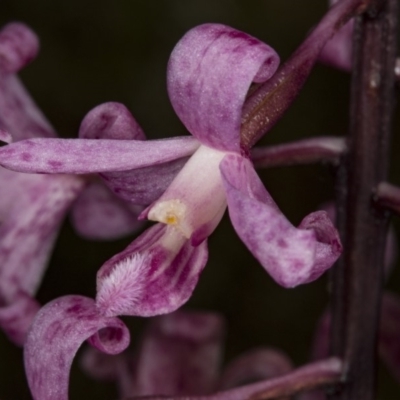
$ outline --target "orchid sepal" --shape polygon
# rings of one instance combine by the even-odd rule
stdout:
[[[340,239],[337,231],[325,212],[314,212],[304,219],[299,228],[295,228],[280,211],[258,177],[250,161],[246,158],[235,155],[230,155],[225,157],[220,166],[226,191],[229,214],[233,225],[240,238],[273,278],[276,282],[285,287],[291,287],[310,282],[316,279],[332,266],[341,253],[342,249]]]

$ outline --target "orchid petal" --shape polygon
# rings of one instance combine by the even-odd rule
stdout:
[[[17,23],[8,23],[0,32],[0,70],[4,73],[13,73],[17,72],[21,69],[33,59],[36,57],[39,49],[39,42],[37,36],[29,27],[24,24],[15,22]]]
[[[50,137],[55,136],[53,129],[45,117],[38,108],[15,74],[19,70],[35,57],[38,50],[39,43],[35,33],[26,26],[19,23],[12,23],[5,26],[0,32],[0,70],[2,77],[0,81],[0,128],[12,135],[14,141],[35,137]]]
[[[179,312],[160,317],[153,321],[146,332],[142,343],[140,355],[137,365],[136,386],[134,393],[126,393],[125,396],[164,395],[198,395],[211,393],[215,386],[220,367],[224,326],[222,318],[217,315],[209,313]]]
[[[262,82],[268,80],[275,72],[279,63],[279,57],[273,49],[255,38],[227,26],[216,24],[205,24],[192,29],[178,42],[171,55],[168,66],[167,78],[169,95],[175,111],[190,133],[198,139],[201,143],[220,150],[240,151],[240,139],[241,111],[249,88],[252,82]]]
[[[97,275],[97,305],[104,315],[112,316],[119,315],[127,315],[150,316],[172,312],[188,300],[206,263],[208,255],[206,241],[195,248],[176,230],[163,224],[156,224],[147,230],[122,252],[114,256],[102,266]]]
[[[33,320],[40,307],[37,301],[30,296],[23,292],[20,292],[14,296],[13,301],[9,304],[0,304],[0,326],[12,342],[21,347],[25,343],[26,336]]]
[[[269,379],[283,375],[289,372],[293,369],[292,363],[286,355],[280,351],[268,348],[258,348],[247,352],[234,359],[225,369],[222,376],[219,388],[223,390],[229,389],[262,380]]]
[[[71,215],[74,226],[81,235],[90,239],[115,239],[136,231],[144,224],[136,219],[142,210],[142,207],[125,202],[114,196],[112,192],[100,182],[95,181],[90,183],[80,195],[73,206]]]
[[[106,185],[119,197],[134,204],[148,205],[155,201],[159,198],[172,182],[175,177],[186,163],[189,158],[185,157],[160,164],[131,170],[129,171],[102,173],[101,176],[104,180]]]
[[[101,175],[107,185],[117,196],[134,204],[148,205],[160,197],[187,160],[186,158],[174,160],[160,164],[150,166],[126,171],[110,172],[103,172]],[[145,136],[142,130],[134,118],[126,107],[119,103],[110,102],[97,106],[87,114],[82,122],[79,134],[81,138],[90,139],[139,140],[144,140]]]
[[[21,291],[31,294],[35,292],[40,281],[59,227],[67,210],[78,194],[83,185],[82,181],[73,176],[48,176],[20,174],[0,169],[0,177],[4,180],[9,180],[0,203],[0,217],[2,221],[0,228],[0,295],[7,304],[11,304],[15,296]]]
[[[35,173],[69,173],[78,174],[115,171],[124,171],[159,164],[191,155],[199,146],[199,141],[189,137],[178,137],[168,139],[151,141],[96,139],[47,139],[39,138],[26,140],[10,144],[0,148],[0,164],[15,171]]]
[[[90,343],[102,351],[111,354],[117,354],[123,351],[129,344],[129,332],[125,325],[119,319],[102,316],[98,311],[93,300],[80,296],[65,296],[49,303],[38,312],[27,338],[24,350],[25,368],[30,389],[34,400],[68,400],[68,387],[69,373],[73,359],[78,349],[83,342],[88,339]]]
[[[87,113],[81,124],[79,131],[79,137],[87,139],[100,139],[133,140],[144,140],[145,136],[143,131],[130,112],[123,104],[115,102],[110,102],[99,105]]]
[[[83,182],[78,178],[71,176],[45,176],[22,174],[17,173],[0,168],[0,185],[5,188],[0,199],[0,218],[2,222],[0,226],[0,325],[15,344],[19,345],[23,344],[24,338],[37,309],[38,305],[32,297],[39,284],[50,255],[50,250],[54,242],[60,225],[67,210],[83,186]]]
[[[285,287],[292,287],[315,280],[329,268],[330,268],[339,256],[342,250],[338,233],[324,211],[312,213],[303,220],[298,229],[293,226],[279,210],[259,179],[250,161],[238,155],[227,155],[221,163],[221,171],[226,191],[229,213],[233,225],[239,236],[276,282]]]

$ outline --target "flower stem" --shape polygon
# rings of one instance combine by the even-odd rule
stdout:
[[[352,17],[364,11],[372,0],[342,0],[330,9],[311,33],[287,61],[278,70],[273,77],[257,88],[249,95],[243,109],[241,133],[242,148],[249,149],[281,118],[297,96],[308,77],[325,43]]]
[[[349,150],[338,172],[338,223],[344,245],[344,251],[341,263],[333,269],[332,278],[333,294],[332,353],[343,357],[345,362],[344,375],[345,384],[331,397],[337,400],[363,399],[370,400],[375,399],[376,385],[376,343],[383,273],[383,264],[385,237],[388,220],[388,213],[371,199],[378,184],[386,179],[388,167],[390,131],[393,110],[395,81],[394,69],[396,53],[397,0],[387,0],[379,10],[374,6],[373,12],[367,13],[357,18],[354,45],[355,50],[351,94]]]
[[[303,366],[285,375],[255,383],[238,387],[228,390],[215,393],[208,396],[187,396],[181,397],[177,396],[169,397],[162,396],[146,397],[147,400],[242,400],[246,399],[253,400],[281,399],[284,397],[293,395],[306,390],[312,389],[334,384],[339,382],[342,374],[342,369],[343,365],[340,359],[333,357]]]
[[[256,168],[265,168],[283,166],[309,164],[321,162],[322,163],[330,163],[334,165],[338,164],[341,157],[346,150],[346,146],[345,139],[341,137],[315,137],[317,138],[305,139],[283,144],[273,146],[257,147],[253,148],[251,152],[251,158]]]

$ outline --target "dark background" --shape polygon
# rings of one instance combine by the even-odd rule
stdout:
[[[186,134],[185,129],[173,112],[166,93],[166,64],[173,46],[188,29],[205,22],[225,23],[259,38],[274,47],[285,61],[325,11],[325,2],[320,0],[276,0],[260,1],[238,0],[176,0],[60,1],[0,0],[0,24],[18,20],[29,24],[41,39],[41,50],[38,58],[22,72],[22,79],[38,104],[62,137],[76,137],[80,121],[91,108],[105,101],[123,102],[134,114],[149,138],[165,137]],[[307,362],[315,323],[327,304],[328,296],[327,278],[299,288],[288,290],[278,287],[264,271],[239,240],[226,217],[209,241],[210,261],[187,308],[219,311],[227,318],[226,361],[254,346],[268,345],[284,349],[297,365]],[[261,141],[266,145],[319,135],[344,135],[347,131],[349,78],[346,74],[323,66],[317,66],[298,99],[282,121]],[[63,228],[38,296],[42,304],[64,294],[81,294],[93,297],[95,293],[95,274],[103,262],[130,243],[133,237],[111,243],[95,243],[77,237],[67,221]],[[308,213],[315,210],[320,204],[333,198],[333,172],[328,166],[307,166],[303,167],[272,169],[260,172],[267,188],[291,221],[296,225]],[[23,371],[21,351],[9,343],[0,331],[0,400],[22,400],[30,398]],[[70,389],[70,399],[112,399],[117,397],[113,385],[95,382],[86,377],[74,363]],[[399,389],[383,368],[380,373],[381,399],[397,399],[400,393]],[[145,323],[142,318],[124,318],[131,328],[133,346]],[[400,182],[400,166],[393,150],[392,178],[395,183]],[[388,285],[395,292],[400,282],[400,272],[394,271]],[[395,138],[392,149],[400,148],[399,139]]]

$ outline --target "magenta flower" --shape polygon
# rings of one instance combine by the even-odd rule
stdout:
[[[137,227],[138,223],[132,215],[133,206],[118,199],[101,182],[89,184],[84,191],[85,181],[81,177],[73,175],[52,175],[24,174],[11,171],[0,167],[0,181],[2,189],[0,200],[0,326],[14,343],[21,345],[31,322],[39,306],[33,297],[40,283],[60,226],[68,210],[76,199],[73,209],[74,222],[78,231],[84,235],[93,238],[110,238],[124,234]],[[38,52],[39,44],[37,37],[27,26],[19,23],[7,24],[0,33],[0,140],[7,142],[39,137],[56,137],[55,132],[18,79],[17,72],[33,59]]]
[[[0,161],[5,166],[22,171],[48,173],[100,173],[112,190],[123,198],[136,204],[149,205],[140,216],[158,222],[135,241],[124,251],[111,259],[100,269],[97,279],[97,305],[104,315],[138,315],[147,316],[170,312],[181,306],[190,296],[207,259],[206,239],[215,230],[227,207],[234,228],[245,244],[272,277],[282,286],[291,287],[315,280],[335,262],[342,250],[338,234],[324,211],[315,212],[303,219],[298,228],[294,227],[281,212],[259,179],[249,158],[249,150],[241,142],[240,132],[242,108],[251,83],[265,81],[272,77],[278,67],[279,59],[274,50],[251,36],[223,25],[207,24],[192,29],[184,36],[172,52],[168,67],[168,91],[173,106],[177,114],[194,138],[185,137],[145,142],[135,133],[137,124],[123,106],[113,103],[102,105],[90,112],[82,123],[80,133],[81,139],[72,140],[52,139],[33,139],[7,146],[0,151]]]

